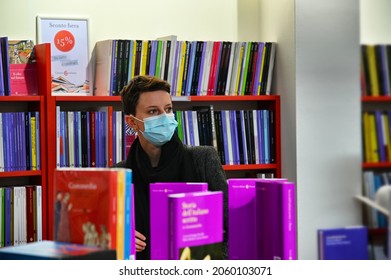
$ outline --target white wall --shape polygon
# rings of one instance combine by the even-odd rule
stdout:
[[[185,1],[171,0],[147,0],[143,1],[135,0],[62,0],[51,1],[43,0],[2,0],[0,11],[0,35],[7,36],[11,39],[35,39],[36,35],[35,28],[35,16],[86,17],[90,18],[90,50],[92,51],[95,42],[100,40],[124,38],[129,39],[152,39],[167,35],[176,34],[180,40],[237,40],[237,7],[236,0],[189,0]],[[24,7],[22,9],[14,7]]]
[[[360,39],[361,43],[366,44],[391,44],[391,18],[390,14],[391,8],[391,1],[387,0],[360,0]]]
[[[298,220],[300,250],[299,255],[301,259],[315,259],[316,233],[317,228],[334,227],[361,224],[361,209],[359,204],[353,199],[353,195],[361,192],[361,146],[359,60],[360,55],[359,40],[359,3],[355,0],[332,0],[326,1],[296,0],[295,10],[296,24],[296,124],[298,204],[299,222]]]

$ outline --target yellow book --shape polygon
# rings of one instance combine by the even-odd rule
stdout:
[[[140,75],[146,75],[147,70],[147,63],[148,45],[148,40],[144,40],[142,44],[141,57]]]
[[[180,62],[178,71],[177,82],[176,92],[176,96],[181,96],[182,86],[184,69],[186,53],[187,45],[186,41],[182,41],[181,44],[180,58]]]
[[[370,162],[378,163],[379,161],[379,149],[377,140],[376,123],[375,115],[372,113],[370,113],[369,116],[369,128],[370,146],[371,148],[370,153],[372,161]]]
[[[364,158],[364,162],[372,162],[371,153],[371,143],[370,139],[369,120],[369,114],[368,112],[364,112],[362,117],[363,119],[363,123],[362,121],[363,126],[362,130],[363,136],[363,146]]]
[[[135,40],[133,40],[133,44],[131,45],[133,45],[132,54],[132,62],[131,71],[131,75],[129,80],[134,78],[135,74],[136,60],[137,41]]]
[[[378,76],[376,63],[376,59],[375,46],[373,45],[367,45],[367,56],[369,69],[369,73],[371,94],[373,96],[379,96],[380,94],[380,88],[378,80]]]
[[[245,42],[243,42],[240,47],[239,56],[239,64],[236,78],[236,82],[235,86],[234,95],[241,95],[238,93],[239,87],[241,76],[241,69],[240,65],[242,65],[242,62],[244,58]]]
[[[261,85],[262,77],[264,74],[265,62],[266,54],[265,56],[266,52],[266,48],[264,47],[262,54],[261,68],[259,76],[259,82],[257,86],[258,87],[257,91],[257,95],[260,95],[261,91]],[[266,44],[265,45],[266,47]]]
[[[117,259],[120,260],[124,260],[124,230],[125,208],[125,170],[121,170],[119,169],[115,172],[118,172],[117,187],[117,214],[116,219],[117,217],[116,237],[116,241]]]
[[[31,170],[37,170],[37,157],[36,142],[37,138],[36,137],[36,118],[35,116],[31,116],[30,118],[30,122],[31,140]]]

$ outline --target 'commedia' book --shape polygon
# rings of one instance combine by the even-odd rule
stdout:
[[[219,191],[212,192],[209,191],[205,192],[193,192],[172,194],[168,196],[169,203],[170,247],[170,259],[177,260],[215,260],[222,259],[223,225],[223,193]]]
[[[132,206],[126,204],[126,200],[132,197],[131,177],[129,175],[131,170],[118,168],[114,169],[106,168],[59,168],[55,170],[54,181],[54,241],[67,242],[78,244],[97,246],[106,249],[116,249],[118,259],[128,259],[132,258],[130,249],[124,246],[132,248],[131,244],[125,242],[125,240],[135,241],[129,236],[125,236],[125,226],[132,226],[133,213],[129,213]]]
[[[169,219],[168,198],[168,194],[191,192],[207,191],[208,187],[207,183],[176,182],[161,182],[150,184],[150,231],[151,259],[156,260],[165,260],[169,259],[169,227],[168,223]]]
[[[286,181],[282,182],[269,180],[270,181],[260,181],[256,182],[256,231],[257,239],[256,243],[257,249],[257,259],[264,260],[297,260],[296,222],[296,192],[294,183]]]
[[[346,227],[319,229],[318,232],[318,256],[320,260],[366,260],[369,258],[368,245],[368,234],[366,226],[348,226]]]
[[[253,260],[257,259],[257,246],[255,245],[257,241],[256,228],[256,213],[255,194],[256,196],[255,186],[256,182],[269,181],[267,180],[278,181],[287,181],[287,179],[281,178],[230,178],[228,181],[228,238],[228,258],[231,260]],[[243,232],[246,232],[246,238],[243,238]]]
[[[0,260],[116,260],[116,251],[109,249],[102,249],[101,247],[59,242],[51,241],[43,241],[39,242],[35,242],[24,245],[7,247],[0,249]]]

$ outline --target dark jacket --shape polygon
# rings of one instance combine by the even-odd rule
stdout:
[[[200,183],[201,182],[208,182],[208,190],[213,191],[222,191],[224,199],[224,233],[223,256],[226,260],[228,253],[227,242],[228,238],[227,234],[228,226],[228,188],[225,173],[223,169],[217,152],[214,147],[210,146],[194,146],[184,145],[186,151],[190,152],[195,168],[195,172]],[[119,167],[126,168],[126,159],[114,165],[113,167]]]

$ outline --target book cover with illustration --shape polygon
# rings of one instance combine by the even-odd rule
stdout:
[[[294,183],[287,181],[277,181],[270,180],[266,181],[260,181],[256,182],[256,196],[255,200],[256,208],[256,233],[257,259],[264,260],[297,260],[296,223],[297,219],[296,214],[296,189]]]
[[[256,182],[269,181],[267,180],[278,181],[288,181],[284,178],[230,178],[228,182],[228,258],[231,260],[254,260],[258,258],[257,254],[256,237],[256,213],[255,194],[256,196],[255,186]],[[243,231],[246,232],[246,238],[243,238]]]
[[[318,241],[318,258],[321,260],[369,260],[368,241],[368,232],[367,227],[363,226],[345,226],[347,227],[330,228],[318,229],[317,233]]]
[[[116,260],[116,251],[109,249],[102,249],[101,247],[52,241],[45,240],[45,241],[29,243],[24,245],[16,246],[11,246],[3,248],[0,248],[0,260]]]
[[[8,40],[8,49],[10,84],[10,95],[26,96],[29,95],[38,95],[38,81],[36,59],[35,61],[34,42],[31,40]]]
[[[119,252],[122,252],[120,257],[124,259],[124,234],[125,230],[124,225],[130,223],[124,219],[133,215],[126,215],[125,208],[125,195],[126,185],[132,184],[129,178],[122,178],[132,170],[124,169],[96,168],[56,168],[54,178],[54,239],[55,241],[97,246],[107,249],[115,249]]]
[[[169,257],[169,227],[168,222],[169,218],[168,201],[168,196],[169,194],[199,191],[207,191],[208,187],[207,183],[176,182],[159,182],[150,184],[150,237],[151,255],[151,259],[156,260],[167,260]]]
[[[218,260],[222,259],[223,225],[223,193],[220,191],[211,192],[210,190],[205,192],[193,192],[172,194],[168,196],[169,204],[170,246],[170,255],[169,259],[176,260]]]

